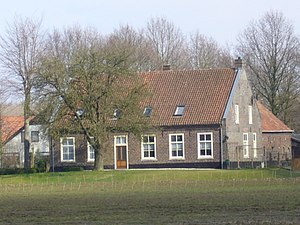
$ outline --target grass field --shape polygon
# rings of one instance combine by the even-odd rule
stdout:
[[[140,170],[93,172],[89,171],[61,173],[11,175],[0,176],[0,224],[300,224],[300,173],[291,173],[286,170],[275,170],[268,169],[264,170]]]

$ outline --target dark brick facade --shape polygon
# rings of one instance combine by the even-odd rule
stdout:
[[[127,147],[128,153],[128,168],[204,168],[221,168],[220,129],[218,125],[217,126],[189,127],[183,127],[185,126],[160,129],[159,131],[148,132],[143,135],[155,135],[156,139],[156,160],[142,160],[142,152],[141,139],[131,134],[122,133],[111,135],[110,142],[110,149],[105,156],[104,164],[106,169],[115,169],[115,159],[114,136],[126,135],[128,139],[128,143]],[[61,151],[60,140],[56,140],[54,147],[55,151],[54,158],[54,164],[57,171],[64,167],[81,167],[87,169],[91,169],[93,166],[93,162],[88,162],[87,149],[87,142],[83,135],[68,135],[67,137],[75,137],[75,162],[61,162]],[[213,133],[213,159],[198,159],[198,151],[197,134],[200,133]],[[169,134],[184,134],[184,159],[170,159],[169,154]]]

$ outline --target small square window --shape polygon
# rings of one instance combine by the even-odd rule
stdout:
[[[181,105],[177,106],[175,111],[174,116],[183,116],[185,110],[185,106],[184,105]]]
[[[39,131],[31,131],[31,142],[39,142]]]
[[[146,107],[145,107],[144,111],[143,115],[144,113],[144,116],[150,117],[152,113],[152,107],[148,106]]]

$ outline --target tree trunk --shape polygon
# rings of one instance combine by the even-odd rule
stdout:
[[[97,171],[104,170],[104,162],[102,154],[100,153],[100,149],[96,149],[98,150],[95,150],[95,157],[94,166],[93,170]]]
[[[30,122],[30,91],[26,90],[25,92],[24,111],[24,167],[26,170],[30,169],[31,165],[30,160]]]

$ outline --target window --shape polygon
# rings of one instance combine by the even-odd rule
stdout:
[[[249,148],[248,137],[248,133],[243,133],[243,154],[244,158],[249,158]]]
[[[211,133],[199,133],[197,134],[198,144],[198,158],[202,159],[205,158],[213,158],[213,134]]]
[[[239,105],[235,105],[235,123],[238,124],[239,124]]]
[[[39,131],[31,131],[31,142],[39,142]]]
[[[121,110],[119,109],[115,109],[113,115],[113,120],[116,120],[120,118],[121,116]]]
[[[125,140],[127,140],[126,136],[117,136],[115,137],[116,145],[126,145],[127,141]]]
[[[170,134],[169,137],[169,155],[170,159],[184,159],[184,134]]]
[[[249,119],[249,124],[253,124],[253,118],[252,113],[253,109],[252,111],[252,106],[249,105],[248,107]]]
[[[144,111],[143,115],[144,113],[144,116],[150,117],[152,113],[152,107],[148,106],[149,107],[145,107]]]
[[[175,111],[174,116],[183,116],[185,110],[185,106],[183,105],[179,105],[181,106],[177,106]]]
[[[87,147],[88,153],[87,151],[88,155],[88,161],[94,161],[95,159],[95,151],[92,145],[88,142],[87,143]]]
[[[256,133],[253,133],[253,157],[256,158],[257,158],[257,144],[256,137]]]
[[[146,135],[142,136],[142,159],[156,159],[156,137],[153,135]]]
[[[65,138],[61,138],[60,143],[61,141],[61,161],[75,161],[75,138],[73,137],[69,137]]]

